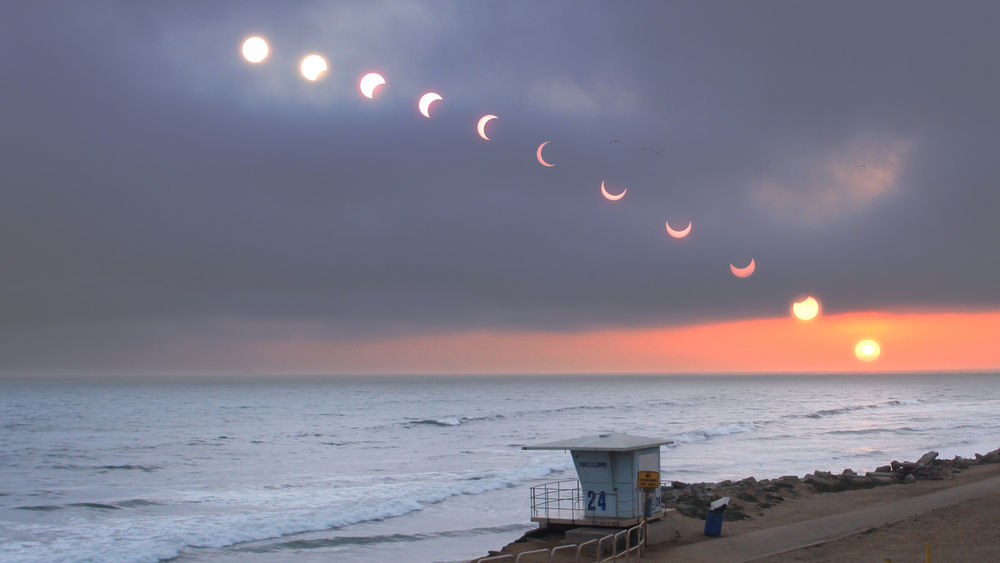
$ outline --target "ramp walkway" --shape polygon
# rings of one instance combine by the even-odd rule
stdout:
[[[749,561],[826,542],[848,536],[873,528],[896,522],[936,509],[952,505],[1000,490],[1000,477],[993,477],[921,495],[911,497],[834,515],[802,521],[727,537],[723,537],[671,548],[664,546],[648,548],[643,561],[704,562],[723,563]]]

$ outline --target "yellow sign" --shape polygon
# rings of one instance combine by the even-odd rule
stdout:
[[[645,489],[649,488],[654,489],[659,487],[659,472],[651,471],[639,471],[637,475],[637,487]]]

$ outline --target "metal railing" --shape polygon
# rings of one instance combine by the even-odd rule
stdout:
[[[640,561],[647,544],[647,522],[644,521],[637,525],[619,532],[583,542],[579,544],[569,544],[548,548],[525,551],[517,554],[503,554],[476,559],[474,563],[483,563],[507,561],[518,563],[532,556],[546,554],[548,563],[555,562],[560,550],[574,550],[574,562],[579,563],[583,561],[584,549],[594,545],[595,555],[593,561],[601,563],[614,562],[623,560],[627,563],[632,560],[632,553],[636,555],[636,562]],[[602,558],[605,545],[610,541],[610,549],[607,557]],[[633,534],[636,538],[633,544]]]
[[[632,489],[624,495],[614,491],[608,492],[602,490],[600,500],[585,496],[579,481],[575,479],[566,479],[531,487],[531,518],[578,520],[594,517],[642,517],[642,500],[637,489]],[[601,515],[599,509],[606,506],[615,508]]]

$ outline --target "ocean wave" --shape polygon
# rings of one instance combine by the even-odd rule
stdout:
[[[403,423],[407,426],[420,425],[431,425],[447,427],[451,427],[458,426],[465,423],[486,421],[493,420],[500,420],[506,418],[504,415],[499,414],[495,415],[473,417],[467,416],[451,416],[438,418],[416,419],[411,419]]]
[[[272,553],[287,549],[298,550],[320,549],[348,545],[366,545],[388,543],[411,542],[430,540],[439,538],[466,537],[480,535],[528,531],[533,526],[522,524],[509,524],[511,525],[472,528],[463,530],[451,530],[429,533],[407,534],[388,534],[365,536],[341,536],[328,538],[308,539],[292,539],[264,545],[255,545],[243,547],[235,547],[232,551],[256,553]]]
[[[38,511],[52,511],[61,510],[66,508],[60,505],[34,505],[32,506],[18,506],[13,508],[17,510]]]
[[[551,409],[541,409],[533,411],[528,411],[531,413],[540,413],[544,414],[577,411],[599,411],[613,409],[620,409],[633,407],[630,405],[626,404],[624,405],[574,405]]]
[[[815,419],[848,413],[869,408],[866,404],[865,406],[848,406],[837,408],[819,410],[805,415],[803,417]]]
[[[838,435],[871,435],[885,433],[900,434],[911,433],[917,431],[911,427],[886,427],[884,428],[843,429],[830,430],[823,433],[825,434]]]
[[[162,503],[145,499],[138,498],[140,499],[131,499],[114,503],[116,506],[124,508],[131,508],[140,507],[161,505]]]
[[[319,442],[323,445],[336,446],[347,446],[377,443],[370,440],[357,440],[355,441],[349,441],[333,442],[335,441],[327,442]]]
[[[737,423],[717,426],[709,429],[696,430],[682,433],[674,438],[675,442],[685,443],[705,441],[714,437],[751,432],[757,430],[757,425],[750,423],[741,423]]]
[[[405,426],[410,427],[425,425],[447,427],[453,427],[468,423],[503,420],[509,418],[522,418],[528,416],[543,414],[547,416],[555,414],[584,411],[588,412],[595,411],[633,409],[636,405],[569,405],[564,407],[524,410],[506,414],[497,414],[477,416],[462,416],[458,415],[429,418],[412,418],[400,423]],[[658,401],[664,406],[676,404],[672,401]]]
[[[788,418],[810,418],[815,419],[846,414],[851,412],[897,406],[905,406],[921,404],[921,401],[917,399],[892,399],[881,403],[850,405],[827,409],[822,409],[806,414],[799,414],[787,415]]]
[[[13,508],[18,510],[39,511],[44,512],[62,510],[68,508],[83,508],[103,510],[119,510],[125,508],[130,508],[159,505],[160,503],[143,499],[132,499],[111,504],[107,503],[83,502],[62,505],[48,505],[18,506]]]
[[[68,507],[87,508],[102,510],[120,510],[121,508],[117,506],[108,504],[87,502],[82,502],[80,503],[72,503],[67,505]]]
[[[151,465],[130,464],[110,465],[83,465],[63,464],[49,465],[48,469],[65,470],[90,471],[97,471],[103,473],[114,471],[140,471],[148,473],[161,469],[161,466]]]
[[[927,425],[888,426],[880,427],[871,427],[855,429],[851,428],[843,428],[826,431],[825,434],[855,434],[859,435],[885,433],[896,434],[927,433],[933,433],[948,432],[958,430],[981,430],[990,434],[993,429],[980,424],[959,423],[951,424],[943,422],[942,423]]]
[[[132,470],[136,470],[146,472],[152,472],[161,468],[158,466],[150,465],[128,464],[121,465],[108,465],[98,466],[97,469],[110,471],[117,470],[123,470],[127,471]]]
[[[457,426],[462,423],[462,419],[458,417],[444,417],[446,418],[434,419],[425,419],[413,420],[408,423],[408,425],[426,425],[449,426]]]
[[[305,532],[339,528],[353,524],[401,516],[460,495],[475,495],[520,485],[573,467],[569,456],[540,456],[521,467],[484,471],[433,472],[399,476],[398,482],[390,486],[368,484],[349,487],[332,487],[324,482],[303,489],[257,488],[213,491],[190,491],[173,500],[202,506],[196,513],[173,515],[167,520],[160,514],[137,514],[127,519],[113,518],[75,522],[71,525],[39,524],[14,524],[7,528],[8,536],[21,538],[18,543],[4,545],[4,555],[18,561],[66,561],[97,560],[116,563],[172,559],[189,546],[217,548]],[[117,508],[110,505],[101,505],[106,510]],[[82,503],[97,508],[100,503]]]

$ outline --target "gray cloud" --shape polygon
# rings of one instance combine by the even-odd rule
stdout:
[[[996,178],[1000,177],[994,149],[998,93],[993,4],[840,3],[824,5],[779,2],[727,5],[646,3],[228,3],[64,3],[5,5],[0,31],[0,72],[3,76],[0,247],[5,266],[0,282],[0,358],[9,370],[45,364],[45,353],[91,330],[93,346],[106,351],[84,363],[117,365],[115,344],[123,333],[147,342],[204,328],[207,339],[234,339],[225,318],[246,324],[304,323],[332,336],[488,327],[573,328],[619,324],[673,323],[782,313],[790,299],[811,291],[823,297],[827,310],[994,307],[1000,302]],[[330,55],[332,72],[324,82],[309,85],[295,75],[297,59],[311,50]],[[239,41],[251,32],[271,39],[274,58],[255,68],[238,59]],[[374,102],[356,94],[356,79],[371,68],[384,72],[389,82]],[[430,121],[415,114],[416,96],[431,88],[445,95]],[[498,114],[489,144],[474,136],[475,119],[487,112]],[[603,179],[630,192],[613,206],[599,197],[598,185]],[[690,240],[668,241],[663,221],[695,225]],[[728,264],[757,260],[758,273],[746,281],[728,276]],[[534,162],[534,149],[545,139],[553,169]],[[129,354],[133,364],[155,354],[138,343]]]

